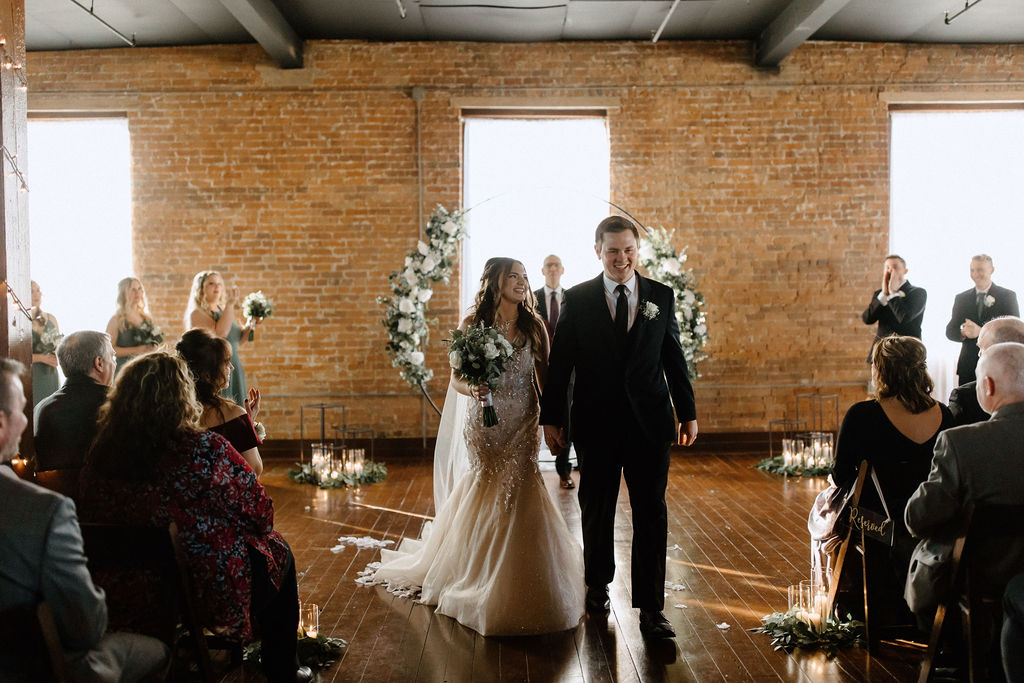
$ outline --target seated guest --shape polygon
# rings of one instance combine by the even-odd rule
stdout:
[[[67,379],[61,388],[41,402],[35,409],[34,426],[36,457],[36,469],[40,471],[81,467],[96,430],[97,415],[100,407],[106,399],[107,388],[111,384],[116,367],[113,347],[107,334],[93,331],[79,331],[69,335],[62,340],[57,350],[60,365]]]
[[[259,392],[254,389],[249,390],[250,400],[245,403],[248,411],[232,401],[223,397],[221,393],[228,385],[233,367],[232,362],[232,348],[228,341],[203,328],[194,328],[183,335],[176,347],[178,355],[186,362],[195,382],[196,396],[204,408],[199,422],[201,427],[216,432],[226,438],[244,458],[258,477],[263,468],[258,446],[262,443],[255,430],[251,415],[255,415],[259,408]]]
[[[929,542],[949,541],[955,535],[968,502],[991,504],[1024,504],[1024,351],[1024,344],[1011,342],[990,345],[981,356],[977,368],[977,394],[981,408],[993,416],[986,422],[948,429],[939,435],[930,473],[911,498],[905,510],[906,526],[914,536]],[[972,584],[985,595],[1000,596],[1012,575],[1024,571],[1024,539],[999,539],[971,546],[980,570],[972,574]]]
[[[45,601],[52,610],[72,681],[136,681],[165,672],[170,658],[168,648],[158,640],[137,634],[106,633],[107,613],[104,592],[95,587],[86,565],[81,534],[74,503],[64,496],[19,479],[8,464],[17,452],[20,435],[28,424],[23,412],[26,402],[20,377],[25,368],[15,361],[3,358],[0,362],[0,500],[4,501],[0,509],[0,610]],[[0,680],[10,683],[34,680],[24,656],[10,657],[3,651],[0,655]]]
[[[1001,635],[1001,649],[1004,673],[1008,683],[1024,682],[1024,573],[1014,576],[1008,583],[1004,593],[1003,602],[1004,618]]]
[[[886,576],[881,585],[892,591],[895,603],[899,604],[915,543],[904,526],[901,513],[910,497],[928,475],[934,446],[939,433],[954,425],[947,407],[930,397],[933,384],[927,372],[925,345],[913,337],[889,336],[878,341],[872,351],[872,376],[877,398],[853,404],[846,413],[838,435],[832,476],[837,486],[849,490],[855,485],[861,462],[867,460],[876,473],[893,521],[894,543],[888,563],[878,569]],[[884,514],[884,509],[870,478],[864,485],[861,500],[863,506]],[[904,606],[903,613],[909,622],[910,616]]]
[[[1024,343],[1024,320],[1013,316],[1004,316],[990,320],[982,327],[977,339],[977,346],[979,357],[991,344],[1006,342]],[[976,381],[971,381],[952,389],[949,400],[949,406],[957,425],[971,424],[988,420],[989,416],[979,405],[976,392]]]
[[[288,544],[273,528],[273,503],[247,463],[221,435],[199,429],[202,408],[196,399],[194,382],[183,360],[165,352],[153,352],[129,361],[117,376],[99,416],[98,431],[82,474],[82,517],[93,521],[163,527],[174,520],[181,532],[203,625],[220,635],[252,641],[256,624],[262,641],[262,665],[269,681],[309,680],[309,668],[296,671],[297,589],[294,561]]]

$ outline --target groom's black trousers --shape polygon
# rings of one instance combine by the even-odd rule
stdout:
[[[588,587],[600,588],[610,583],[614,575],[614,533],[616,506],[621,476],[625,477],[633,520],[631,563],[632,607],[660,611],[664,606],[664,587],[666,567],[667,515],[665,496],[671,443],[653,444],[639,440],[640,429],[624,428],[616,434],[605,434],[601,440],[575,442],[580,470],[579,500],[581,507],[584,544],[585,579]]]

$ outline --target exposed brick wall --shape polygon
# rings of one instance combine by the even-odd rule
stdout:
[[[759,430],[794,407],[794,395],[811,389],[841,394],[840,411],[865,395],[866,353],[873,332],[859,322],[888,244],[888,116],[881,94],[905,91],[997,91],[1018,89],[1024,77],[1024,47],[811,43],[799,48],[777,72],[752,68],[750,43],[383,44],[346,41],[307,43],[304,70],[281,71],[254,45],[29,54],[30,109],[106,108],[127,111],[132,139],[135,261],[159,323],[178,334],[191,276],[199,268],[216,267],[246,292],[260,287],[274,299],[278,313],[241,354],[251,382],[263,388],[271,437],[298,437],[298,405],[325,400],[347,404],[350,422],[369,423],[388,436],[418,436],[422,403],[409,393],[386,358],[376,296],[387,293],[386,276],[415,245],[418,232],[415,106],[408,91],[423,86],[424,207],[460,204],[461,124],[452,97],[616,97],[622,106],[609,116],[613,199],[649,224],[675,226],[708,301],[711,346],[697,388],[699,420],[706,431]],[[444,331],[456,324],[458,290],[455,282],[437,291],[430,309]],[[438,376],[446,373],[439,333],[432,335],[428,359]]]

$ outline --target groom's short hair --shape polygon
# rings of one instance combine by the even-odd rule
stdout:
[[[595,245],[601,245],[603,241],[603,237],[607,232],[615,233],[627,231],[631,231],[639,244],[640,239],[638,230],[635,224],[627,218],[620,216],[610,216],[600,222],[595,233]]]

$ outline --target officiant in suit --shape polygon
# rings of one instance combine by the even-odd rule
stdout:
[[[595,250],[605,270],[600,276],[567,290],[554,337],[540,419],[549,447],[567,447],[565,430],[566,390],[570,377],[575,370],[575,387],[569,411],[581,472],[579,495],[582,515],[587,611],[593,613],[609,609],[607,586],[614,577],[614,519],[621,475],[625,476],[633,517],[631,571],[633,607],[639,608],[641,633],[647,638],[667,638],[676,635],[663,613],[667,534],[667,512],[665,497],[672,442],[690,446],[697,436],[696,410],[674,311],[674,294],[669,287],[635,273],[639,236],[636,226],[624,217],[612,216],[600,222],[595,235]]]
[[[550,343],[553,338],[555,328],[564,304],[564,290],[561,286],[560,279],[565,271],[560,258],[552,253],[544,259],[542,270],[545,282],[544,286],[534,291],[537,302],[536,310],[544,322]],[[560,480],[561,488],[570,489],[576,488],[571,476],[572,468],[569,457],[571,448],[567,446],[558,452],[553,452],[555,459],[555,467]],[[571,398],[573,386],[571,378],[566,395]],[[569,431],[568,423],[564,427]],[[571,444],[571,434],[569,440]]]
[[[875,291],[868,306],[862,314],[862,321],[867,325],[877,324],[876,335],[866,361],[871,364],[873,347],[878,340],[892,335],[909,336],[920,339],[922,332],[922,325],[928,292],[923,288],[914,286],[905,278],[909,270],[904,259],[898,255],[892,254],[887,256],[883,264],[883,274],[881,288]]]
[[[978,339],[982,326],[992,319],[1004,316],[1019,316],[1017,296],[1013,291],[994,284],[992,278],[994,267],[991,257],[985,253],[973,257],[970,264],[970,277],[976,283],[974,287],[955,295],[951,318],[946,327],[946,335],[949,340],[962,343],[957,365],[958,384],[962,385],[975,381],[975,369],[978,362]]]

